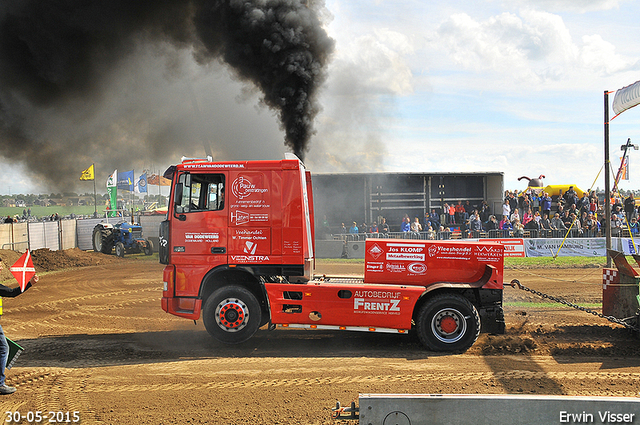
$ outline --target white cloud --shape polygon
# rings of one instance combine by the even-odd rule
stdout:
[[[512,0],[505,3],[523,7],[534,7],[538,9],[556,11],[570,11],[582,13],[615,9],[619,8],[622,3],[625,3],[625,0]]]
[[[466,14],[456,14],[451,16],[438,27],[432,41],[432,46],[444,45],[451,58],[458,64],[476,73],[490,71],[496,74],[493,81],[500,86],[512,88],[514,84],[553,84],[560,83],[571,86],[597,75],[607,75],[636,68],[638,61],[615,53],[615,46],[598,35],[586,35],[581,38],[582,44],[576,44],[562,18],[555,14],[528,9],[516,14],[505,12],[482,21],[477,20]]]

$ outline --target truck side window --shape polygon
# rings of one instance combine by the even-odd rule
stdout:
[[[216,210],[220,210],[224,208],[224,175],[220,174],[190,174],[190,186],[184,186],[183,191],[182,201],[180,205],[182,212],[212,211]],[[188,181],[182,175],[179,181]]]

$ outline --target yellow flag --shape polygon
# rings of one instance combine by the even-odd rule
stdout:
[[[90,167],[83,171],[82,172],[82,176],[81,174],[80,180],[94,180],[94,166],[93,163]]]

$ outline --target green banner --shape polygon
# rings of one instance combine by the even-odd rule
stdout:
[[[117,178],[118,180],[117,172],[117,168],[112,175],[111,174],[107,180],[106,185],[109,194],[110,200],[109,210],[107,212],[107,217],[116,217],[117,213]]]

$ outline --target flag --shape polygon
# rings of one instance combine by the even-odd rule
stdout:
[[[157,174],[152,174],[147,177],[147,184],[149,185],[170,186],[171,186],[171,180],[167,179],[164,177],[160,176]]]
[[[629,157],[624,157],[624,158],[625,159],[621,158],[622,165],[621,163],[620,177],[619,180],[629,180]]]
[[[26,251],[10,268],[11,272],[17,280],[23,293],[26,288],[27,284],[36,273],[31,257],[30,252]]]
[[[147,176],[146,172],[140,176],[135,185],[135,192],[138,193],[146,193],[147,191]]]
[[[90,167],[82,171],[82,173],[80,177],[80,180],[94,180],[95,177],[94,172],[94,165],[93,163]]]
[[[117,184],[117,188],[123,190],[127,190],[133,193],[134,189],[134,172],[132,169],[131,171],[123,172],[118,175]]]
[[[110,198],[110,204],[109,208],[108,217],[115,217],[117,213],[117,186],[118,174],[117,169],[109,176],[107,180],[106,185]]]
[[[621,89],[617,90],[612,104],[612,108],[617,115],[619,115],[626,110],[634,107],[640,104],[640,80],[634,83]]]

